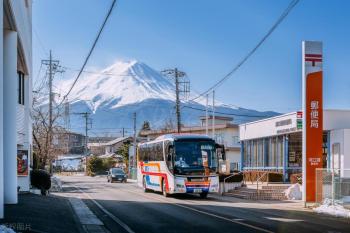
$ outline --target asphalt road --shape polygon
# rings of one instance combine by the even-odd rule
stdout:
[[[229,200],[213,195],[205,199],[192,195],[178,195],[166,198],[159,193],[146,193],[134,183],[107,183],[106,178],[74,177],[63,177],[67,192],[84,192],[84,201],[87,205],[104,224],[107,229],[112,232],[145,233],[162,233],[179,232],[190,233],[237,232],[241,233],[250,232],[295,232],[299,233],[322,232],[332,233],[345,232],[350,232],[350,220],[336,218],[296,209],[288,209],[283,206],[276,208],[276,204],[272,205],[267,204],[263,205],[236,199]]]

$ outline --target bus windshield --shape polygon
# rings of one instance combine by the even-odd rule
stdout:
[[[175,170],[179,171],[184,170],[204,170],[204,168],[208,168],[213,171],[216,171],[217,167],[217,160],[215,146],[214,142],[206,141],[179,141],[175,143],[175,155],[174,162]]]

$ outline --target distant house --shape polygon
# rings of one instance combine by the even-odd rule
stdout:
[[[59,152],[59,155],[81,155],[86,154],[85,148],[86,142],[86,137],[83,135],[79,133],[68,131],[64,129],[60,129],[56,131],[55,131],[53,135],[53,146],[55,150]]]
[[[87,154],[85,146],[86,144],[86,137],[82,134],[66,130],[62,128],[59,128],[54,131],[53,136],[53,148],[57,157],[53,164],[54,168],[60,171],[83,171],[83,157]]]
[[[121,146],[127,143],[131,143],[133,140],[133,138],[131,137],[121,137],[119,138],[114,138],[114,139],[107,142],[90,142],[89,141],[88,146],[90,153],[99,156],[104,156],[116,154],[118,150],[119,150]]]
[[[109,142],[116,139],[115,137],[89,137],[88,147],[89,151],[90,154],[97,155],[97,156],[104,155],[105,153],[105,143]]]
[[[103,155],[105,154],[105,150],[104,143],[98,142],[89,142],[88,145],[89,153],[93,155],[97,155],[98,156]]]
[[[131,137],[120,137],[122,138],[117,138],[104,144],[105,152],[105,154],[115,154],[119,150],[121,146],[127,143],[131,143],[133,140],[133,138]]]
[[[214,137],[213,135],[212,127],[213,125],[213,117],[209,115],[208,120],[208,136],[212,136],[217,143],[225,145],[227,159],[229,159],[231,164],[231,170],[239,168],[241,158],[240,154],[240,150],[241,146],[239,142],[239,126],[233,123],[233,117],[215,116],[214,125],[215,133]],[[181,129],[181,133],[185,133],[206,134],[207,121],[205,116],[200,117],[200,125],[196,126],[183,126]],[[163,134],[176,133],[178,132],[174,129],[169,130],[143,130],[138,134],[142,137],[146,137],[148,140],[152,140]]]

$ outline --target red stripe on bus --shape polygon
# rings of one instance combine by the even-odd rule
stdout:
[[[142,171],[140,172],[144,175],[149,175],[160,176],[164,178],[166,183],[166,191],[169,191],[169,189],[167,175],[163,173],[148,172]]]

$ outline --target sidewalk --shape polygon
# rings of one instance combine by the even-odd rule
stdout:
[[[84,232],[69,202],[66,198],[60,197],[54,195],[44,196],[32,194],[19,194],[19,203],[15,205],[5,205],[5,218],[0,220],[0,225],[5,225],[12,228],[17,232],[33,232],[68,233],[80,233]]]
[[[284,200],[280,201],[276,200],[252,200],[242,199],[234,197],[228,196],[224,196],[217,194],[211,194],[208,196],[214,198],[219,201],[228,202],[238,207],[253,208],[262,209],[271,208],[269,209],[283,210],[287,209],[305,212],[311,212],[313,211],[309,208],[304,208],[303,203],[302,201],[298,200]]]

